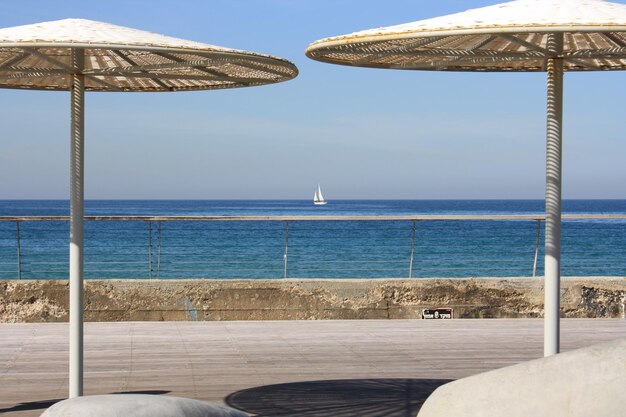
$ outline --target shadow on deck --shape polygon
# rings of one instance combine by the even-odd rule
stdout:
[[[451,381],[447,379],[356,379],[352,380],[334,380],[302,382],[262,386],[239,391],[229,395],[225,400],[228,405],[258,417],[320,417],[324,416],[347,417],[367,416],[372,417],[415,417],[424,402],[433,391],[440,386]]]
[[[10,407],[4,408],[0,408],[0,414],[11,412],[26,411],[39,410],[43,410],[48,408],[54,404],[65,399],[62,399],[40,400],[20,403]],[[171,391],[159,390],[151,390],[147,391],[135,391],[115,392],[111,394],[145,394],[160,395],[169,393]]]

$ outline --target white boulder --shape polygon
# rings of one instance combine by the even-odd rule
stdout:
[[[86,396],[63,400],[51,406],[40,417],[248,417],[245,413],[223,406],[202,401],[178,397],[142,394],[114,394],[106,395]]]

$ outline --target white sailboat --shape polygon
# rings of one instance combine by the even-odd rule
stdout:
[[[328,203],[325,201],[320,188],[319,183],[318,185],[314,195],[313,203],[316,205],[324,205]]]

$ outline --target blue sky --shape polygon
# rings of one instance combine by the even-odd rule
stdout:
[[[297,79],[277,85],[233,90],[153,94],[139,93],[88,93],[86,101],[86,199],[309,199],[317,183],[321,183],[327,199],[422,199],[543,198],[545,154],[545,74],[477,74],[379,70],[328,65],[307,59],[303,50],[314,40],[364,29],[403,23],[497,3],[485,0],[390,1],[348,0],[257,0],[167,1],[163,0],[47,1],[22,0],[3,4],[0,28],[72,17],[92,19],[206,43],[266,53],[290,59],[301,71]],[[626,198],[626,136],[624,128],[626,72],[565,74],[564,171],[563,198]],[[0,199],[41,198],[69,198],[69,93],[0,90],[0,179]]]

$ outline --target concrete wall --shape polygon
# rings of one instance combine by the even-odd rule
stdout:
[[[85,317],[86,321],[265,320],[346,319],[386,319],[419,318],[422,308],[441,307],[453,307],[456,318],[488,318],[541,317],[543,307],[543,278],[469,278],[465,279],[436,279],[298,280],[294,279],[278,280],[88,280],[85,286]],[[0,281],[0,322],[60,322],[68,320],[68,281]],[[625,317],[626,289],[626,277],[598,277],[594,278],[563,278],[562,283],[562,316],[567,317]]]

